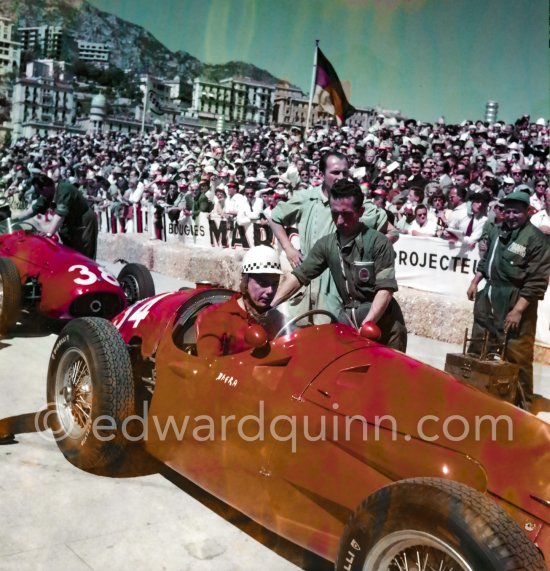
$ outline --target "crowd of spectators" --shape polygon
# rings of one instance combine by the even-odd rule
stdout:
[[[532,220],[545,234],[550,234],[550,200],[548,187],[550,127],[544,117],[533,121],[524,115],[512,124],[465,121],[459,124],[446,124],[442,118],[434,123],[424,123],[411,119],[401,121],[380,114],[370,127],[314,127],[304,136],[299,128],[266,127],[230,130],[220,133],[174,125],[159,133],[149,133],[141,136],[112,132],[83,135],[64,133],[20,139],[10,147],[0,151],[0,219],[8,214],[10,205],[28,203],[33,200],[32,176],[42,172],[55,181],[66,180],[78,187],[93,205],[101,220],[110,219],[124,232],[136,209],[153,209],[159,235],[164,211],[172,222],[203,213],[231,224],[267,223],[272,209],[277,203],[310,186],[323,183],[318,169],[320,156],[335,149],[347,155],[351,175],[361,184],[365,198],[386,211],[390,222],[402,233],[465,242],[472,247],[479,241],[485,223],[499,223],[500,198],[513,191],[523,191],[530,196]]]

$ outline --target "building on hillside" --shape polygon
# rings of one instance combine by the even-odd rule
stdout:
[[[59,61],[62,59],[63,41],[64,36],[62,27],[58,26],[54,26],[42,25],[43,26],[25,27],[18,27],[19,40],[23,51],[36,52],[42,57]]]
[[[106,99],[103,94],[95,94],[91,100],[89,117],[80,121],[79,126],[89,134],[104,132],[117,132],[129,134],[137,134],[141,132],[142,128],[146,133],[156,129],[156,123],[148,121],[142,123],[141,108],[137,108],[133,115],[129,113],[115,112],[108,113],[108,108]]]
[[[17,80],[14,87],[11,112],[12,134],[13,141],[23,137],[29,137],[37,133],[42,134],[52,134],[61,130],[72,130],[80,132],[76,124],[77,111],[70,66],[64,62],[52,60],[38,60],[27,64],[25,75]]]
[[[77,39],[76,41],[78,49],[78,56],[81,61],[93,64],[97,66],[105,68],[109,66],[111,52],[111,48],[108,44],[93,42]]]
[[[305,127],[307,120],[309,97],[299,89],[286,82],[272,85],[240,77],[231,77],[218,83],[195,79],[193,93],[193,101],[191,109],[202,123],[213,124],[221,120],[228,128],[237,124],[252,123],[266,125],[300,126]],[[348,124],[367,126],[373,111],[368,108],[357,108],[356,113],[348,119]],[[334,117],[319,110],[317,105],[313,105],[312,112],[311,125],[329,125],[335,123]]]
[[[0,15],[0,77],[5,76],[11,73],[16,74],[19,68],[20,62],[20,44],[13,39],[14,35],[13,24],[11,20]]]
[[[274,97],[274,103],[271,121],[275,124],[287,126],[292,125],[305,125],[307,116],[308,98],[301,90],[292,86],[288,83],[281,83],[276,86]]]
[[[143,102],[146,103],[146,107],[145,120],[162,124],[175,123],[181,114],[180,98],[180,78],[177,76],[172,80],[158,78],[144,73],[140,78],[140,88],[144,96]],[[143,103],[140,111],[143,112]]]
[[[195,113],[202,122],[215,122],[221,118],[228,125],[245,123],[270,124],[274,121],[272,117],[275,99],[275,86],[265,83],[241,77],[232,77],[220,81],[219,83],[206,81],[197,78],[194,82],[191,112]]]

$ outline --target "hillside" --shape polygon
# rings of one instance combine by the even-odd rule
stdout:
[[[112,14],[99,10],[84,0],[0,0],[0,13],[12,19],[19,26],[57,25],[62,27],[68,35],[76,39],[109,44],[111,48],[111,64],[122,70],[131,70],[137,73],[147,73],[172,78],[177,74],[184,83],[191,83],[197,76],[214,81],[234,75],[245,76],[257,81],[276,84],[279,80],[267,71],[245,62],[231,62],[217,65],[205,64],[187,52],[182,51],[172,52],[150,33],[140,26],[123,20]]]

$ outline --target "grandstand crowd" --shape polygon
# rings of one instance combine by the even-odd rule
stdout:
[[[110,220],[122,232],[135,226],[127,223],[135,216],[135,210],[148,208],[155,212],[156,230],[160,237],[164,212],[172,222],[195,217],[203,211],[211,217],[237,224],[266,223],[274,206],[306,188],[323,184],[318,162],[325,153],[340,152],[347,158],[350,176],[359,182],[367,200],[386,211],[389,222],[400,232],[466,242],[473,247],[479,241],[485,223],[500,223],[502,204],[498,201],[512,191],[522,191],[529,195],[531,222],[550,236],[550,199],[548,187],[550,129],[547,120],[539,118],[534,121],[526,115],[511,123],[474,121],[447,125],[442,118],[433,124],[378,115],[371,127],[314,127],[305,134],[299,128],[267,127],[229,130],[222,133],[173,125],[162,132],[140,135],[111,132],[82,135],[66,133],[20,139],[10,147],[0,150],[0,220],[10,215],[10,208],[19,208],[32,202],[34,195],[33,176],[42,172],[55,181],[69,181],[84,193],[101,220]]]

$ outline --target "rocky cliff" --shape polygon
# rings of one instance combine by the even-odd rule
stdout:
[[[108,44],[111,46],[111,64],[123,70],[132,70],[138,73],[146,72],[170,78],[178,74],[184,82],[190,82],[198,76],[215,81],[230,76],[237,75],[272,84],[276,84],[279,80],[267,71],[258,68],[251,64],[242,62],[230,62],[219,65],[204,64],[187,52],[182,51],[172,52],[150,33],[141,27],[98,9],[83,0],[0,0],[0,13],[14,20],[16,27],[22,26],[57,25],[62,27],[67,36],[77,39]]]

